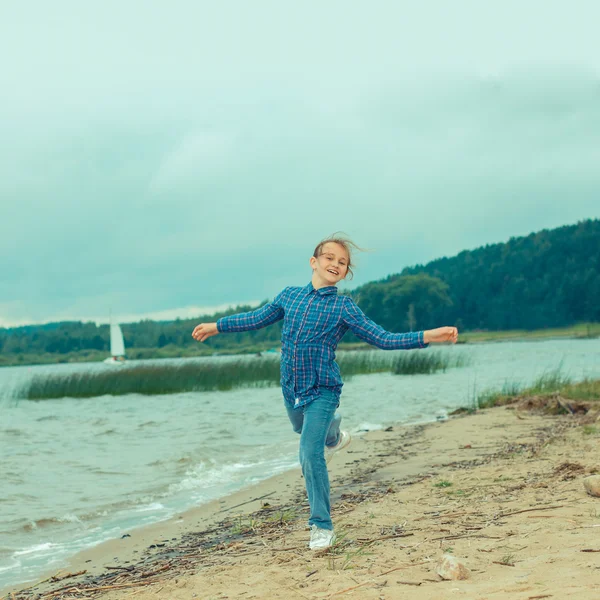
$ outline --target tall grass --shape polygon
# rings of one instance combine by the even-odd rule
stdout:
[[[157,395],[193,391],[224,391],[240,387],[265,387],[279,384],[280,375],[279,362],[272,357],[247,357],[242,359],[220,363],[187,362],[178,364],[130,365],[78,373],[46,375],[34,375],[22,393],[24,397],[31,400],[54,399],[66,397],[85,398],[107,395],[121,395],[134,393],[148,395]],[[454,356],[438,352],[423,352],[415,351],[396,354],[381,352],[341,352],[337,360],[343,377],[348,378],[354,375],[378,373],[410,374],[431,373],[454,366],[463,366],[467,360],[460,355]]]
[[[515,383],[505,383],[501,391],[487,390],[477,396],[476,402],[477,408],[487,408],[511,403],[521,396],[546,395],[558,393],[564,398],[572,400],[600,400],[600,380],[585,379],[574,384],[571,378],[562,372],[562,368],[560,365],[557,369],[542,374],[528,388]]]
[[[83,398],[105,395],[121,395],[135,393],[147,395],[157,395],[175,393],[186,391],[225,391],[237,387],[264,387],[276,384],[279,380],[279,365],[277,361],[265,359],[252,361],[242,360],[220,364],[185,363],[181,364],[142,365],[108,368],[102,371],[94,371],[61,375],[37,375],[32,378],[25,392],[25,397],[32,400],[51,399],[66,397]]]
[[[452,354],[440,352],[409,352],[396,355],[391,370],[393,374],[429,374],[440,370],[444,372],[449,368],[454,367],[462,367],[468,365],[468,357],[464,354]]]

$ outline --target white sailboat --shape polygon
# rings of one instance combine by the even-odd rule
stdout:
[[[122,331],[119,324],[110,322],[110,343],[111,357],[104,360],[104,363],[109,364],[120,365],[125,363],[125,349]]]

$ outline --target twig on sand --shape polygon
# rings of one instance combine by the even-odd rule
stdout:
[[[556,506],[541,507],[525,509],[506,513],[502,513],[498,515],[498,518],[503,518],[505,517],[527,512],[547,510],[562,508],[565,506],[563,505],[554,505]]]
[[[467,534],[463,535],[445,536],[433,538],[427,541],[449,540],[453,539],[470,538],[475,538],[498,539],[504,539],[504,536],[491,536],[480,534]]]
[[[142,579],[143,578],[147,578],[167,570],[171,568],[171,563],[168,563],[152,571],[145,572],[141,574]]]
[[[88,570],[82,570],[82,571],[60,575],[60,571],[54,575],[47,579],[40,582],[40,583],[53,582],[58,582],[70,578],[85,574]]]
[[[415,535],[412,533],[403,533],[401,534],[396,534],[384,536],[372,539],[360,538],[357,539],[357,542],[362,543],[360,544],[368,545],[378,541],[390,539],[401,538]]]
[[[218,511],[218,513],[226,512],[238,507],[251,503],[255,501],[263,499],[273,495],[276,492],[273,492],[266,494],[241,503]]]

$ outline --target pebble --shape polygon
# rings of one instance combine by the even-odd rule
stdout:
[[[436,571],[441,578],[447,580],[462,580],[470,578],[470,572],[466,567],[463,562],[456,558],[456,557],[449,554],[444,554],[437,566]]]
[[[600,475],[594,475],[587,477],[583,480],[584,486],[588,494],[593,496],[600,497]]]

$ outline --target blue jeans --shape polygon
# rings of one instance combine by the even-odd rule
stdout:
[[[298,408],[291,408],[286,404],[288,415],[295,432],[300,434],[299,458],[307,492],[310,509],[309,525],[316,525],[320,528],[331,530],[333,526],[330,515],[330,487],[327,467],[324,454],[325,446],[333,446],[339,441],[341,416],[335,412],[339,404],[337,396],[326,388],[320,388],[319,394],[313,401],[306,405]]]

